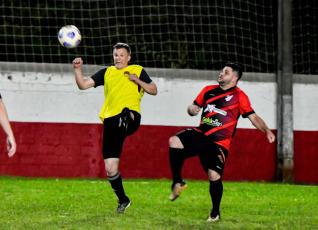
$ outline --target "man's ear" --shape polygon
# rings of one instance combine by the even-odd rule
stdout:
[[[239,76],[237,72],[234,73],[236,80],[237,83],[239,80]]]

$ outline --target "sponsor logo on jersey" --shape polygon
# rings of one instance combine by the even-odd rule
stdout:
[[[228,115],[227,114],[227,112],[221,109],[216,108],[216,105],[212,104],[208,104],[206,108],[205,107],[204,112],[215,112],[224,116]]]
[[[217,119],[213,120],[212,118],[207,117],[203,117],[202,119],[202,123],[208,125],[215,127],[218,127],[223,125],[222,122],[221,122]]]

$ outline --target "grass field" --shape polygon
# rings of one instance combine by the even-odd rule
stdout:
[[[124,184],[127,192],[133,203],[123,216],[116,213],[117,202],[108,183],[103,180],[44,179],[9,177],[0,177],[0,229],[133,229],[229,229],[318,229],[318,186],[308,186],[266,183],[252,183],[244,182],[238,183],[224,182],[224,193],[221,207],[222,219],[219,223],[205,223],[211,207],[207,181],[188,181],[188,188],[176,202],[168,201],[170,182],[166,180],[125,180]]]

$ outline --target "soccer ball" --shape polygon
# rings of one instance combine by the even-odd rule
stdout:
[[[78,46],[80,44],[81,40],[81,34],[79,30],[76,26],[72,25],[66,25],[61,28],[58,33],[58,39],[60,43],[63,47],[70,48],[74,48]]]

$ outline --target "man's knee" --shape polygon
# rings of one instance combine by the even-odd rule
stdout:
[[[221,177],[221,175],[219,173],[214,170],[209,169],[208,172],[209,180],[212,181],[216,181],[220,179]]]
[[[106,167],[106,173],[108,177],[111,177],[117,174],[118,172],[118,170],[108,169]]]
[[[117,159],[115,160],[109,158],[105,160],[105,167],[107,176],[113,176],[117,174],[118,172],[118,167],[119,161]]]
[[[179,137],[175,136],[173,136],[169,138],[169,147],[174,148],[184,148],[181,141],[180,141]]]

